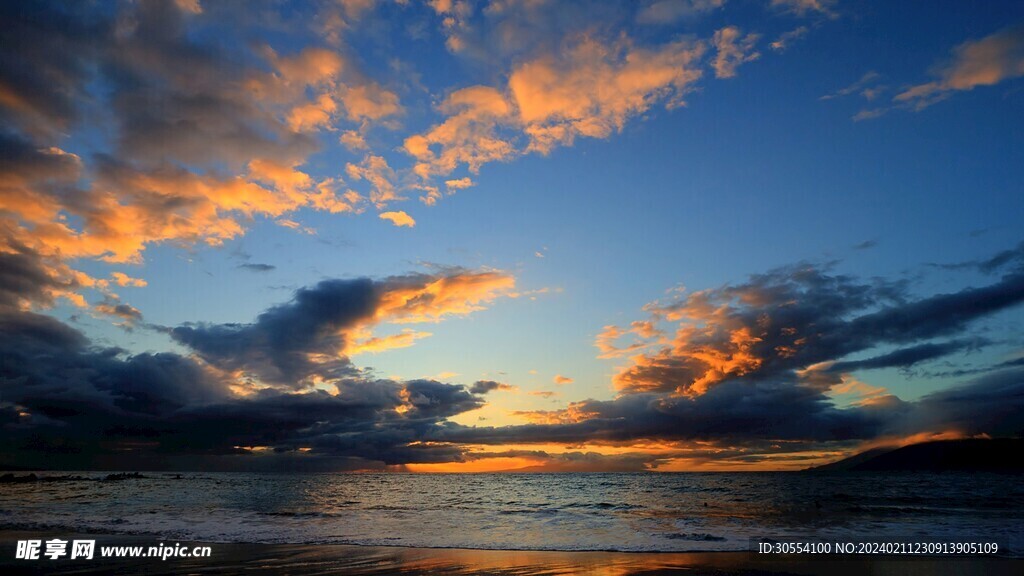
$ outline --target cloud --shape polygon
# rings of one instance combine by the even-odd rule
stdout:
[[[438,108],[447,118],[429,130],[405,139],[404,150],[418,161],[413,171],[423,178],[449,174],[462,164],[475,174],[485,163],[508,160],[529,152],[548,153],[557,146],[570,145],[580,136],[604,138],[622,129],[629,118],[643,113],[659,102],[670,108],[682,105],[684,96],[701,74],[699,62],[705,47],[699,42],[677,41],[652,49],[640,47],[625,38],[607,45],[587,35],[568,40],[563,50],[524,61],[513,68],[504,90],[485,86],[474,86],[453,92]],[[524,137],[525,147],[517,143]]]
[[[5,429],[0,445],[6,463],[48,468],[221,469],[309,469],[339,470],[416,462],[451,461],[460,457],[459,449],[416,445],[448,417],[480,407],[483,403],[462,387],[425,380],[407,381],[352,379],[337,383],[336,393],[264,391],[246,395],[235,393],[232,378],[193,359],[171,353],[126,355],[122,350],[95,348],[82,334],[51,318],[29,312],[3,313],[0,322],[6,338],[0,344],[0,374],[6,383],[0,417]]]
[[[258,384],[298,389],[357,375],[358,371],[349,360],[349,355],[408,346],[429,333],[410,331],[391,336],[374,338],[369,329],[380,323],[400,324],[436,322],[446,317],[466,315],[483,309],[486,304],[508,292],[515,284],[511,277],[500,273],[453,270],[439,275],[416,274],[383,279],[325,280],[315,286],[298,290],[291,301],[265,310],[250,324],[190,324],[167,329],[172,339],[192,350],[205,362],[223,371],[251,379]]]
[[[145,287],[149,284],[145,280],[131,277],[124,273],[115,271],[111,273],[111,278],[118,286],[125,287]]]
[[[0,309],[26,309],[36,306],[46,307],[51,306],[56,298],[64,297],[81,306],[85,305],[84,300],[77,292],[86,276],[78,275],[58,262],[49,261],[30,248],[13,243],[9,251],[0,251]]]
[[[836,408],[822,392],[808,387],[763,383],[753,384],[731,381],[699,397],[674,397],[651,393],[629,394],[608,401],[590,400],[574,403],[564,410],[524,412],[518,415],[530,419],[534,424],[496,428],[452,428],[444,431],[438,440],[491,444],[538,441],[553,442],[634,442],[642,439],[677,442],[706,441],[735,446],[768,438],[778,441],[801,441],[812,447],[815,442],[837,442],[873,438],[885,432],[910,409],[904,403],[882,404],[843,409]]]
[[[575,381],[573,378],[567,377],[560,374],[554,376],[552,382],[559,385],[565,385],[573,383]]]
[[[636,16],[636,23],[650,25],[666,25],[714,11],[724,6],[726,0],[658,0],[647,5]]]
[[[869,71],[862,76],[859,80],[847,86],[832,93],[822,96],[820,100],[829,100],[844,97],[854,94],[858,94],[867,100],[874,100],[886,87],[878,84],[881,75],[873,71]]]
[[[771,49],[777,52],[784,52],[795,42],[805,37],[809,31],[808,26],[800,26],[792,30],[782,33],[774,42],[773,40],[770,44]]]
[[[0,137],[0,216],[5,252],[30,250],[38,254],[51,275],[64,274],[68,261],[89,259],[115,263],[139,263],[151,244],[216,245],[241,235],[256,217],[279,218],[300,208],[356,213],[362,197],[352,190],[340,190],[337,178],[314,178],[301,168],[319,144],[314,132],[358,129],[361,134],[403,112],[396,95],[362,73],[344,50],[308,47],[286,55],[258,43],[211,38],[195,30],[225,16],[223,12],[184,10],[170,2],[153,1],[100,12],[85,4],[70,7],[43,2],[2,12],[5,42],[15,56],[0,59],[0,117],[5,127]],[[381,204],[395,199],[392,174],[369,154],[356,166],[355,177],[372,182],[374,203]],[[90,289],[98,282],[79,274],[79,286]],[[239,34],[253,23],[244,19],[232,23]],[[67,141],[75,145],[76,153],[66,152]]]
[[[883,107],[877,107],[879,108],[864,109],[857,112],[851,119],[856,122],[878,118],[886,114],[889,110],[889,108]]]
[[[461,448],[417,445],[449,417],[483,406],[483,401],[463,387],[429,380],[398,381],[374,379],[353,365],[347,356],[359,347],[368,348],[390,337],[362,339],[375,324],[430,322],[475,312],[514,288],[514,279],[500,272],[450,269],[432,275],[412,274],[382,279],[329,280],[298,290],[290,301],[267,309],[249,324],[192,324],[160,329],[191,353],[129,354],[121,349],[100,347],[76,330],[48,316],[24,310],[23,301],[48,301],[52,291],[65,288],[37,265],[37,254],[0,254],[10,275],[0,278],[0,327],[6,336],[0,344],[0,381],[5,382],[0,418],[5,430],[0,451],[36,466],[76,468],[102,466],[148,468],[204,466],[213,469],[290,468],[298,463],[317,469],[350,469],[419,462],[450,461],[461,457]],[[142,321],[141,312],[110,297],[93,308],[131,323]],[[507,385],[482,383],[474,388],[505,389]]]
[[[347,175],[356,180],[366,180],[371,184],[372,188],[370,199],[378,208],[383,207],[390,203],[401,199],[397,193],[395,183],[397,177],[394,171],[383,157],[370,154],[366,156],[359,164],[347,164],[346,169]]]
[[[716,31],[713,38],[713,43],[716,49],[716,55],[713,63],[713,67],[717,78],[730,78],[735,77],[738,66],[743,63],[753,61],[760,57],[760,53],[753,49],[760,37],[756,34],[748,34],[744,37],[739,28],[732,26],[727,26]]]
[[[894,97],[894,102],[908,104],[913,110],[920,110],[942,100],[959,91],[968,91],[980,86],[992,86],[1007,80],[1024,76],[1024,26],[1019,25],[999,31],[979,40],[965,42],[954,48],[951,60],[935,70],[936,80],[907,88]]]
[[[566,0],[559,3],[506,1],[483,4],[463,1],[445,2],[429,2],[435,11],[449,51],[460,57],[470,59],[473,63],[493,66],[533,56],[538,52],[553,52],[564,38],[613,26],[625,26],[633,19],[634,5],[608,3],[599,5],[583,0]]]
[[[439,107],[439,111],[447,116],[446,120],[424,133],[408,137],[404,143],[404,150],[417,161],[414,171],[422,177],[426,178],[436,174],[445,175],[450,174],[460,165],[465,165],[475,174],[484,163],[511,159],[515,154],[514,145],[497,134],[498,126],[511,114],[511,107],[502,93],[495,89],[483,86],[474,86],[455,91],[446,98]]]
[[[927,343],[908,348],[898,349],[891,352],[861,360],[836,362],[827,367],[830,372],[844,373],[856,370],[873,369],[893,367],[907,368],[921,362],[947,356],[955,352],[979,348],[990,342],[978,338],[977,340],[957,340],[939,343]]]
[[[532,391],[527,394],[547,398],[551,398],[559,395],[559,393],[554,391]]]
[[[280,56],[269,47],[265,51],[277,72],[271,75],[254,77],[248,81],[248,88],[260,94],[266,100],[286,107],[287,121],[292,130],[298,132],[334,127],[343,116],[349,121],[365,127],[367,122],[376,121],[400,114],[404,111],[396,94],[362,75],[348,58],[335,51],[322,48],[310,47],[293,56]],[[303,97],[310,89],[314,95],[309,98]]]
[[[680,106],[690,85],[701,76],[696,64],[702,52],[702,45],[683,41],[670,43],[653,50],[637,47],[626,41],[606,45],[589,38],[584,38],[557,57],[547,56],[522,64],[513,70],[509,78],[509,88],[518,112],[518,118],[530,140],[528,150],[546,153],[558,145],[570,145],[577,136],[604,138],[622,129],[628,117],[647,111],[655,102],[664,101],[669,107]]]
[[[1018,363],[1008,362],[974,380],[908,402],[849,373],[875,369],[914,366],[991,344],[978,338],[949,338],[966,331],[971,323],[1019,304],[1024,297],[1020,261],[998,254],[1002,276],[988,285],[925,297],[912,297],[904,283],[856,279],[804,264],[751,276],[746,282],[680,296],[646,307],[652,318],[629,326],[638,338],[663,338],[658,324],[676,324],[660,351],[632,356],[634,378],[613,399],[576,401],[561,409],[514,411],[529,424],[499,427],[462,426],[448,419],[483,406],[482,395],[512,387],[484,379],[467,388],[430,380],[400,381],[374,378],[353,365],[347,355],[373,325],[430,322],[475,311],[514,288],[512,278],[497,272],[454,270],[381,279],[327,280],[296,292],[292,300],[268,309],[248,324],[192,324],[164,330],[193,355],[167,353],[130,355],[121,350],[99,347],[68,325],[19,307],[24,298],[45,298],[53,278],[32,272],[32,252],[7,257],[12,268],[29,274],[5,276],[0,323],[0,376],[5,384],[0,419],[5,427],[0,453],[17,456],[18,462],[69,468],[109,467],[154,468],[201,466],[213,469],[364,469],[390,465],[455,463],[484,458],[533,458],[529,465],[557,469],[604,469],[616,466],[615,455],[556,454],[502,449],[481,454],[474,446],[548,444],[634,447],[623,459],[638,469],[723,463],[744,467],[806,465],[806,458],[890,439],[939,433],[1013,435],[1024,425],[1024,374]]]
[[[120,302],[114,298],[109,298],[93,306],[93,309],[100,313],[119,318],[128,326],[132,326],[137,322],[141,321],[143,317],[141,312],[132,306]]]
[[[843,393],[861,394],[861,401],[840,409],[831,398],[815,388],[784,383],[730,381],[697,397],[676,397],[647,393],[624,395],[609,401],[588,400],[571,404],[564,410],[517,412],[531,424],[500,427],[450,427],[440,430],[436,440],[492,445],[535,443],[586,443],[614,446],[659,442],[664,448],[646,455],[662,461],[651,467],[661,466],[675,458],[685,458],[688,468],[705,461],[746,463],[768,462],[788,452],[798,468],[808,465],[795,455],[804,453],[815,459],[826,451],[852,451],[861,446],[897,438],[933,436],[937,434],[1015,436],[1024,424],[1024,405],[1019,401],[1024,393],[1024,373],[1018,367],[927,396],[916,402],[906,402],[864,384],[850,381]]]
[[[694,293],[668,304],[655,303],[647,308],[654,318],[679,322],[669,347],[632,357],[632,365],[619,372],[613,381],[620,390],[635,392],[672,392],[683,395],[704,393],[717,384],[737,377],[754,380],[775,378],[812,365],[885,346],[911,344],[962,333],[971,322],[1024,302],[1024,275],[1019,272],[1009,274],[996,284],[913,300],[899,283],[861,282],[849,276],[832,275],[812,266],[800,266],[752,276],[747,283]],[[950,352],[963,346],[953,346],[944,350]]]
[[[478,380],[469,389],[470,392],[474,394],[486,394],[495,391],[510,391],[515,389],[515,387],[511,385],[490,380]]]
[[[369,150],[369,146],[362,134],[354,130],[348,130],[343,132],[339,139],[340,143],[350,150],[353,151],[364,151]]]
[[[59,133],[80,119],[81,114],[76,104],[85,93],[85,84],[90,74],[90,62],[96,55],[100,44],[95,40],[109,35],[112,31],[112,22],[94,17],[77,9],[56,10],[41,3],[28,7],[9,4],[0,9],[5,26],[4,39],[6,56],[0,64],[0,107],[4,112],[4,120],[25,133],[41,138]]]
[[[415,227],[416,221],[404,211],[390,211],[379,214],[379,219],[388,220],[398,227]]]
[[[771,6],[791,14],[802,17],[814,15],[821,15],[830,18],[835,18],[839,15],[833,10],[837,0],[771,0]]]
[[[458,179],[446,180],[445,183],[446,187],[450,190],[459,190],[466,189],[475,185],[475,183],[468,177]]]
[[[652,345],[664,335],[652,321],[634,321],[627,330],[614,325],[606,325],[595,338],[594,344],[600,351],[599,358],[611,358],[623,356],[648,347]],[[616,345],[617,340],[631,335],[634,341],[625,346]]]
[[[180,326],[169,330],[170,337],[192,350],[207,363],[227,372],[240,372],[264,383],[299,388],[310,385],[309,379],[315,375],[325,379],[334,379],[357,373],[343,353],[346,345],[344,330],[373,319],[379,300],[379,287],[369,278],[349,281],[337,280],[320,282],[316,287],[299,289],[292,301],[263,312],[253,324],[201,324]]]
[[[252,272],[269,272],[275,270],[276,266],[268,264],[260,263],[244,263],[237,266],[240,270],[241,269]]]
[[[354,339],[346,346],[345,351],[347,355],[352,356],[364,353],[378,353],[390,350],[410,347],[418,340],[432,336],[432,333],[410,329],[403,329],[398,333],[379,337],[371,336],[360,339]],[[357,337],[358,332],[352,334]]]
[[[986,434],[996,437],[1016,437],[1024,427],[1024,390],[1024,369],[1017,367],[986,375],[966,384],[928,394],[919,401],[914,415],[906,424],[910,431],[917,429],[930,430],[945,428],[959,431],[966,435]]]

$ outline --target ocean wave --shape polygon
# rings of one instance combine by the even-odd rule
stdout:
[[[1020,557],[1024,544],[1021,478],[985,478],[969,486],[939,476],[924,483],[892,483],[883,491],[876,480],[798,475],[649,475],[445,477],[444,482],[427,476],[397,475],[369,478],[353,475],[309,475],[210,474],[176,479],[159,476],[115,482],[62,482],[10,484],[0,490],[0,527],[9,529],[145,535],[184,541],[374,545],[501,550],[605,550],[627,552],[745,551],[752,540],[830,541],[859,540],[867,533],[880,540],[947,541],[977,536],[996,539],[1003,550]],[[1003,505],[978,504],[990,495]]]

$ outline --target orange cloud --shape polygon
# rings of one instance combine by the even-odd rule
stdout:
[[[474,182],[468,177],[458,179],[448,180],[444,181],[446,186],[449,190],[459,190],[468,188],[473,186]]]
[[[577,136],[604,138],[621,129],[629,117],[643,113],[657,102],[664,102],[669,108],[682,105],[684,95],[702,74],[698,64],[705,47],[699,42],[674,42],[653,50],[637,47],[626,39],[607,45],[585,36],[578,39],[561,55],[546,55],[524,62],[513,69],[504,90],[483,86],[474,86],[453,92],[439,107],[446,119],[426,132],[408,137],[404,143],[404,150],[418,161],[413,171],[423,178],[449,174],[462,164],[475,174],[484,163],[508,160],[526,152],[546,153],[559,145],[570,145]],[[524,135],[528,141],[526,148],[521,150],[515,142]]]
[[[350,150],[353,151],[365,151],[370,148],[362,134],[354,130],[346,130],[339,138],[340,143]]]
[[[287,119],[289,127],[295,132],[333,126],[342,107],[347,120],[354,122],[376,121],[401,113],[403,109],[396,94],[359,74],[349,62],[336,51],[320,48],[307,48],[293,56],[279,56],[273,49],[265,48],[264,53],[276,72],[267,75],[255,76],[248,81],[247,86],[263,103],[282,105],[288,108]]]
[[[139,310],[129,305],[122,303],[115,299],[109,299],[93,305],[93,310],[101,314],[118,318],[122,320],[121,326],[129,328],[142,319],[142,315]]]
[[[345,89],[342,93],[342,99],[348,118],[353,121],[377,120],[400,113],[402,109],[396,94],[383,88],[375,83],[368,83]]]
[[[570,404],[569,408],[558,410],[533,410],[513,411],[510,415],[521,418],[527,422],[533,424],[556,425],[577,423],[590,418],[594,417],[596,413],[583,412],[578,409],[575,404]]]
[[[498,135],[498,128],[511,113],[511,107],[499,90],[483,86],[473,86],[453,92],[439,107],[439,111],[448,116],[446,120],[425,133],[408,137],[404,143],[404,150],[416,159],[415,173],[424,178],[437,174],[446,175],[452,172],[461,164],[467,165],[470,171],[476,173],[484,163],[507,160],[515,157],[515,147],[511,142]]]
[[[299,105],[294,108],[289,112],[287,120],[289,128],[296,132],[307,131],[330,125],[332,116],[337,110],[337,103],[330,95],[322,94],[315,101]]]
[[[402,324],[436,323],[453,316],[465,316],[484,309],[495,300],[502,297],[510,297],[515,287],[515,278],[505,273],[496,271],[484,271],[480,272],[457,270],[435,276],[418,274],[394,279],[387,284],[372,315],[354,326],[346,328],[343,335],[344,348],[337,353],[349,356],[366,353],[375,353],[412,346],[419,340],[432,336],[430,332],[405,329],[398,333],[384,336],[373,336],[373,327],[379,324]],[[322,361],[329,361],[334,359],[325,357]]]
[[[716,49],[716,54],[713,65],[717,78],[730,78],[736,76],[736,70],[740,64],[758,59],[761,55],[753,49],[760,36],[756,34],[743,35],[739,28],[732,26],[727,26],[716,31],[713,37],[713,43]]]
[[[430,332],[417,331],[410,329],[404,329],[399,333],[381,337],[371,337],[360,340],[356,340],[348,344],[345,349],[345,353],[350,356],[365,353],[379,353],[389,350],[409,347],[415,344],[417,340],[432,336]]]
[[[804,16],[816,13],[832,18],[837,16],[833,10],[836,0],[772,0],[771,5],[775,7],[799,16]]]
[[[379,209],[391,202],[404,199],[398,196],[395,184],[397,177],[394,171],[382,156],[367,154],[359,164],[346,164],[346,173],[355,180],[365,180],[371,184],[372,188],[370,199]]]
[[[532,391],[527,394],[541,397],[547,399],[554,397],[559,395],[559,393],[554,391]]]
[[[388,220],[398,227],[414,227],[416,223],[415,220],[404,211],[390,211],[379,214],[379,219]]]
[[[633,321],[629,329],[625,330],[614,325],[606,325],[595,338],[594,344],[600,351],[598,358],[605,359],[622,356],[655,344],[654,340],[662,337],[662,332],[658,330],[653,321]],[[615,341],[632,334],[637,340],[625,346],[618,346]]]
[[[1006,80],[1024,76],[1024,26],[1019,25],[995,33],[979,40],[965,42],[954,48],[952,61],[939,70],[937,80],[908,88],[893,98],[897,102],[906,103],[919,110],[946,98],[955,91],[968,91],[980,86],[991,86]]]
[[[375,318],[396,323],[424,323],[437,322],[447,315],[461,316],[485,309],[485,305],[502,296],[506,296],[515,288],[515,279],[511,275],[495,271],[480,272],[460,272],[435,278],[431,277],[425,282],[412,282],[406,286],[397,286],[383,294]]]
[[[568,377],[558,374],[553,379],[553,383],[560,385],[566,385],[570,384],[574,382],[573,378]]]
[[[559,58],[547,56],[522,64],[513,71],[509,80],[509,89],[518,110],[518,120],[531,141],[526,151],[548,152],[557,145],[571,144],[576,136],[603,138],[623,128],[626,118],[646,111],[655,101],[664,100],[669,108],[682,105],[684,95],[701,74],[697,64],[703,51],[702,44],[681,41],[668,44],[656,50],[639,49],[625,40],[607,46],[586,36]]]
[[[145,280],[131,277],[121,272],[112,272],[111,275],[112,280],[119,286],[124,287],[128,286],[135,287],[146,287],[148,284]]]
[[[201,14],[203,10],[199,0],[174,0],[175,5],[182,11],[194,14]]]

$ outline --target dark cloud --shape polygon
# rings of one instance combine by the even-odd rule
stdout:
[[[75,288],[77,284],[74,280],[56,276],[36,252],[12,242],[13,252],[0,252],[0,310],[7,308],[18,308],[22,303],[51,304],[55,293]]]
[[[971,435],[986,434],[996,437],[1020,437],[1024,432],[1024,371],[1021,367],[1022,361],[1004,363],[1007,368],[978,378],[967,384],[929,394],[916,403],[913,415],[905,425],[914,430],[931,430],[952,429]]]
[[[878,343],[904,343],[962,332],[970,322],[1024,302],[1024,271],[1006,275],[1001,281],[985,287],[965,289],[955,293],[938,295],[902,305],[888,308],[856,318],[847,324],[846,329],[835,336],[836,340],[848,336],[848,353],[857,347],[865,347]]]
[[[486,394],[493,391],[502,390],[511,390],[513,387],[507,384],[490,380],[477,380],[469,389],[469,391],[474,394]]]
[[[454,268],[442,270],[437,274],[412,274],[381,279],[325,280],[314,286],[297,290],[290,302],[272,307],[259,315],[253,323],[212,324],[200,323],[164,329],[175,341],[188,347],[206,362],[222,370],[241,373],[264,383],[291,388],[308,387],[314,377],[327,382],[358,373],[346,356],[349,333],[389,318],[405,323],[432,322],[450,314],[461,315],[481,309],[481,303],[489,301],[513,286],[515,282],[510,276],[496,272],[474,272]]]
[[[31,134],[50,134],[65,128],[79,116],[76,102],[80,101],[91,72],[91,61],[98,49],[97,39],[109,37],[113,31],[111,20],[106,15],[90,11],[85,3],[74,4],[35,2],[25,3],[13,2],[0,5],[0,18],[4,23],[0,33],[0,45],[4,46],[0,59],[0,90],[5,96],[0,102],[4,120]]]
[[[907,405],[899,401],[854,409],[838,409],[822,391],[789,383],[753,383],[730,381],[713,388],[705,394],[694,397],[676,397],[655,393],[626,394],[609,401],[589,400],[572,404],[568,410],[534,412],[535,420],[552,422],[499,428],[445,428],[438,440],[496,444],[522,442],[626,442],[640,440],[690,441],[695,440],[739,443],[767,438],[779,440],[826,442],[873,438],[880,434],[907,409]]]
[[[124,322],[126,326],[131,326],[138,322],[142,321],[143,317],[142,313],[136,308],[130,305],[122,303],[114,297],[108,296],[105,300],[95,305],[94,308],[97,312],[120,319]]]
[[[948,264],[942,264],[932,263],[931,266],[942,269],[951,270],[973,269],[988,274],[995,273],[1002,269],[1011,265],[1015,265],[1018,270],[1024,267],[1024,241],[1015,248],[1004,250],[988,258]]]
[[[406,383],[403,393],[406,400],[415,410],[415,417],[438,418],[445,418],[483,406],[483,402],[462,387],[445,384],[431,380],[414,380]]]
[[[791,383],[772,384],[731,381],[715,387],[706,394],[694,397],[673,397],[662,394],[631,394],[607,401],[590,400],[573,404],[569,410],[535,413],[539,420],[550,419],[551,423],[501,427],[449,427],[441,429],[435,440],[499,445],[509,443],[548,442],[594,442],[627,443],[642,440],[688,442],[699,441],[725,447],[752,447],[757,451],[770,451],[765,439],[811,450],[831,445],[851,446],[850,442],[951,431],[969,435],[1018,436],[1024,429],[1024,370],[1017,368],[988,375],[961,387],[936,392],[912,403],[888,395],[858,406],[840,408],[819,389]]]
[[[829,367],[829,371],[841,373],[867,369],[876,369],[894,367],[906,368],[918,363],[946,356],[956,352],[971,349],[976,349],[987,344],[988,340],[980,339],[972,340],[956,340],[947,342],[923,344],[909,348],[899,349],[889,353],[861,360],[837,362]]]
[[[327,280],[297,291],[289,302],[269,308],[249,324],[202,324],[166,328],[154,326],[194,352],[194,357],[173,353],[130,354],[121,349],[97,346],[77,330],[49,316],[24,310],[24,302],[47,304],[69,285],[56,281],[37,255],[28,250],[0,254],[0,333],[0,424],[6,432],[0,442],[0,465],[76,468],[98,467],[193,468],[198,464],[209,469],[362,469],[416,462],[446,462],[461,458],[462,448],[422,443],[450,417],[482,406],[484,401],[461,386],[429,380],[398,381],[374,378],[355,368],[344,354],[347,330],[368,327],[379,320],[432,321],[450,314],[468,314],[495,296],[494,288],[511,287],[511,278],[497,273],[447,269],[437,275],[413,274],[383,279]],[[130,324],[143,320],[140,312],[109,294],[93,308]]]
[[[1024,302],[1024,272],[1010,273],[994,284],[914,300],[908,293],[905,284],[878,280],[866,282],[847,276],[830,274],[813,266],[800,266],[752,276],[748,283],[695,293],[679,301],[648,308],[659,318],[681,321],[673,345],[643,356],[616,377],[618,388],[628,391],[701,392],[721,381],[739,376],[749,380],[768,380],[791,377],[796,372],[824,362],[837,362],[850,355],[888,346],[914,344],[914,348],[885,354],[864,362],[863,367],[906,366],[966,348],[966,342],[935,344],[927,340],[962,334],[972,322]],[[985,341],[975,339],[975,345],[981,346]]]
[[[227,9],[193,13],[171,0],[117,3],[66,3],[45,1],[7,4],[0,8],[2,54],[0,60],[0,250],[11,252],[11,245],[27,246],[60,266],[75,261],[140,262],[147,247],[154,243],[216,244],[241,235],[255,216],[276,218],[305,206],[333,212],[350,211],[356,199],[340,197],[300,169],[307,158],[318,149],[317,131],[341,121],[355,127],[356,119],[327,112],[376,103],[362,88],[373,85],[372,95],[388,101],[388,110],[357,119],[361,129],[401,109],[396,96],[360,74],[341,47],[280,55],[253,34],[254,27],[269,25],[279,7],[261,8],[268,20],[232,17]],[[285,32],[289,25],[280,20],[278,32]]]
[[[448,417],[481,406],[481,401],[461,387],[423,379],[404,383],[387,380],[347,379],[336,382],[336,395],[319,390],[302,393],[284,392],[267,389],[240,396],[232,388],[235,381],[195,360],[171,353],[129,355],[118,349],[93,347],[81,333],[50,317],[28,312],[0,312],[0,328],[6,336],[0,344],[0,380],[3,384],[0,421],[6,432],[0,442],[1,464],[60,468],[93,467],[103,463],[120,467],[187,467],[198,462],[213,469],[285,466],[303,466],[326,469],[366,468],[387,464],[447,461],[459,458],[461,450],[451,447],[416,446]],[[259,460],[257,448],[271,451]]]
[[[266,382],[301,388],[307,378],[316,375],[329,379],[356,373],[347,358],[337,356],[345,345],[344,330],[372,317],[378,306],[381,290],[371,279],[352,280],[326,280],[311,288],[303,288],[297,291],[292,301],[265,311],[252,324],[199,324],[174,328],[169,331],[172,338],[194,350],[203,360],[223,370],[242,371]],[[321,354],[336,359],[329,362],[318,362],[309,358],[314,354]]]
[[[0,85],[8,96],[2,100],[6,120],[32,134],[57,134],[82,117],[82,106],[98,96],[90,92],[89,83],[101,79],[109,95],[118,126],[119,151],[123,157],[159,162],[170,160],[206,165],[226,161],[242,163],[253,157],[298,158],[315,148],[310,138],[290,132],[271,112],[261,109],[242,86],[244,82],[245,43],[237,42],[234,54],[220,44],[196,42],[185,25],[187,16],[172,1],[155,1],[99,10],[87,3],[70,4],[41,2],[6,4],[2,10],[4,55],[0,57]]]
[[[4,306],[0,307],[0,415],[2,464],[84,468],[99,466],[136,468],[287,469],[335,470],[471,460],[486,456],[465,450],[464,444],[605,443],[623,445],[645,440],[679,446],[677,452],[623,455],[610,459],[582,452],[561,455],[493,452],[538,459],[545,470],[642,469],[675,457],[759,462],[784,452],[795,462],[800,451],[846,449],[879,439],[951,431],[965,434],[1016,435],[1024,428],[1024,370],[1012,359],[970,382],[907,402],[881,391],[844,404],[834,398],[848,371],[912,366],[991,344],[986,340],[968,337],[931,341],[966,331],[971,322],[1008,308],[1023,299],[1020,276],[1012,273],[987,286],[915,299],[901,283],[865,282],[803,266],[752,277],[748,283],[697,293],[672,304],[650,307],[661,318],[700,318],[702,357],[744,367],[736,371],[719,370],[707,387],[679,386],[681,375],[706,374],[688,356],[694,333],[669,353],[662,350],[648,377],[667,379],[644,388],[624,388],[616,399],[578,401],[561,410],[519,412],[532,424],[500,427],[469,427],[448,420],[484,405],[483,395],[510,386],[484,379],[466,387],[429,380],[398,381],[375,378],[355,368],[344,355],[347,333],[385,317],[423,321],[470,310],[500,277],[458,270],[381,279],[327,280],[297,291],[289,302],[269,308],[248,324],[195,324],[163,330],[196,356],[167,353],[129,354],[121,349],[97,347],[80,332],[48,316],[20,309],[19,302],[45,300],[38,294],[66,287],[36,269],[32,251],[0,255],[19,274],[0,275]],[[843,356],[877,349],[884,351],[852,361]],[[470,286],[481,290],[476,297],[465,296]],[[691,442],[704,442],[699,450],[684,448]]]
[[[912,297],[904,283],[864,282],[809,266],[798,266],[752,277],[747,283],[694,293],[676,302],[649,306],[656,319],[681,322],[671,347],[635,358],[637,362],[619,375],[620,396],[612,400],[585,400],[560,410],[517,412],[534,424],[496,428],[448,427],[440,430],[440,441],[493,444],[537,442],[593,442],[628,443],[640,440],[679,442],[702,441],[725,447],[760,445],[766,439],[794,443],[809,449],[925,433],[948,432],[967,434],[1019,435],[1024,417],[1024,371],[1006,362],[988,368],[990,374],[965,385],[907,402],[876,388],[844,407],[832,395],[842,383],[842,394],[868,387],[844,376],[852,371],[895,367],[906,368],[993,344],[989,340],[975,337],[934,342],[929,340],[964,333],[972,323],[1024,302],[1024,274],[1010,272],[991,285],[921,298]],[[854,361],[844,357],[880,349],[884,351]],[[756,457],[762,445],[744,457]],[[892,345],[912,345],[892,350]]]
[[[239,265],[237,268],[253,272],[269,272],[275,270],[276,266],[268,264],[260,263],[245,263]]]

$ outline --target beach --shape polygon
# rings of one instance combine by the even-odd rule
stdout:
[[[212,552],[210,558],[133,558],[56,559],[15,560],[16,541],[30,539],[95,539],[98,546],[152,546],[176,543],[151,537],[134,535],[70,534],[62,532],[0,531],[0,570],[5,574],[90,574],[113,573],[125,575],[214,574],[282,574],[305,575],[336,574],[370,575],[401,574],[441,574],[558,575],[590,574],[608,576],[674,574],[731,575],[782,574],[842,576],[847,574],[900,575],[1018,575],[1024,567],[1024,560],[995,557],[978,558],[948,557],[909,558],[875,557],[809,557],[761,555],[751,552],[646,553],[485,550],[310,544],[180,543],[188,546],[209,545]]]
[[[485,474],[481,475],[158,473],[122,475],[82,472],[63,474],[39,472],[39,480],[7,484],[0,492],[0,570],[4,573],[82,574],[87,573],[146,574],[519,574],[795,574],[837,576],[848,574],[1021,574],[1024,570],[1022,527],[1019,522],[1022,482],[1012,475],[904,474],[807,475],[803,474]],[[988,542],[999,545],[997,555],[912,557],[902,556],[757,554],[751,542],[859,542]],[[210,546],[209,557],[129,558],[100,553],[107,547],[160,547]],[[73,540],[95,540],[95,557],[89,560],[69,558]],[[17,541],[40,540],[39,560],[17,560]],[[68,554],[55,560],[44,557],[46,539],[69,541]]]

